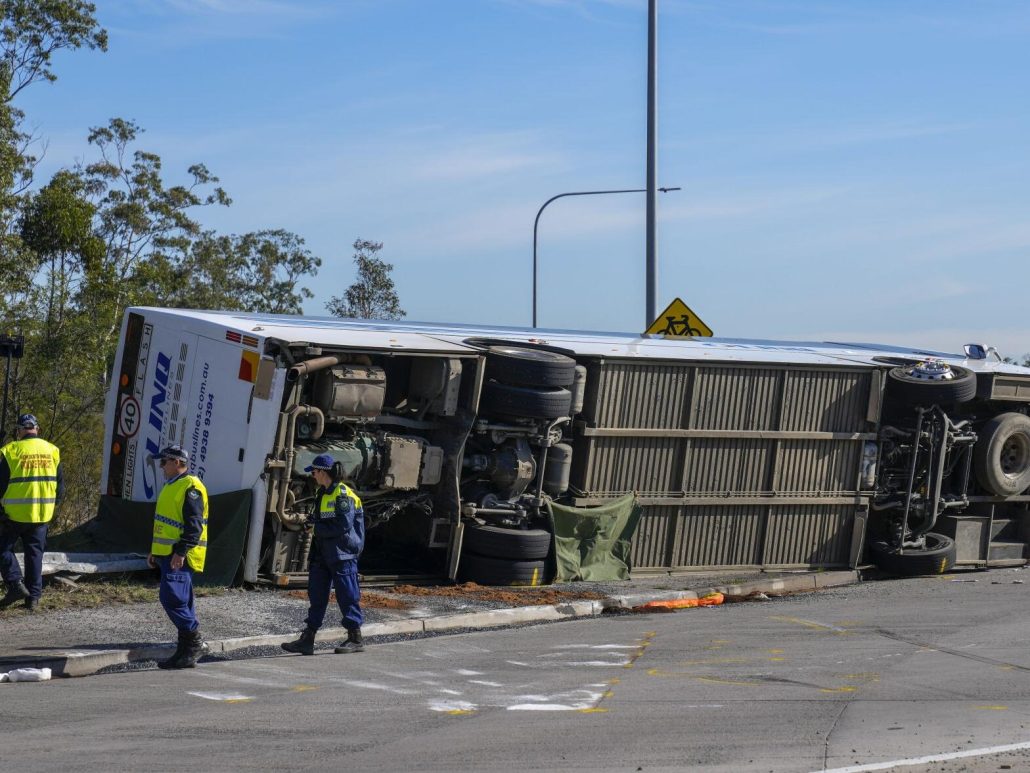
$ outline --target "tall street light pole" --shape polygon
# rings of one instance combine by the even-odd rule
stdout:
[[[657,100],[657,0],[648,0],[648,53],[647,76],[647,134],[646,167],[646,289],[646,318],[644,324],[644,330],[656,318],[657,269],[656,246],[656,166],[657,120],[656,116]]]
[[[538,211],[534,222],[533,235],[533,273],[532,296],[532,327],[537,328],[537,304],[538,270],[537,250],[538,238],[538,226],[540,218],[544,210],[551,202],[563,197],[610,194],[646,192],[647,189],[621,189],[617,190],[610,190],[569,192],[558,194],[545,201]],[[664,187],[657,190],[664,192],[682,190],[678,187]],[[644,328],[651,323],[652,319],[649,319]]]

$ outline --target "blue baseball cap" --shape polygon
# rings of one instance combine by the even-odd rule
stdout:
[[[158,454],[150,456],[151,461],[156,460],[165,460],[170,459],[180,461],[184,463],[189,461],[189,457],[188,452],[183,449],[180,445],[175,444],[168,446],[161,450]]]
[[[335,462],[334,458],[328,454],[317,455],[310,465],[304,468],[304,471],[309,473],[316,469],[319,470],[327,471],[331,470]]]
[[[23,414],[18,417],[16,424],[17,428],[28,429],[38,428],[39,424],[35,416],[31,414]]]

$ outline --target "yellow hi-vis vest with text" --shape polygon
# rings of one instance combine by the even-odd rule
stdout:
[[[332,518],[335,514],[335,504],[337,499],[342,496],[348,497],[352,502],[355,508],[362,508],[362,501],[355,492],[344,483],[340,482],[331,490],[322,495],[320,502],[320,514],[326,518]]]
[[[5,444],[0,450],[8,465],[10,473],[9,484],[0,501],[8,517],[13,521],[23,523],[48,523],[54,516],[57,488],[57,469],[60,462],[60,452],[56,446],[38,437],[28,437]]]
[[[183,476],[163,486],[156,503],[151,553],[156,556],[171,555],[174,544],[180,541],[184,527],[183,507],[187,493],[191,488],[195,488],[201,497],[203,505],[202,528],[198,544],[187,551],[186,561],[191,569],[196,572],[202,572],[205,564],[208,533],[208,499],[206,489],[200,479],[191,475]]]

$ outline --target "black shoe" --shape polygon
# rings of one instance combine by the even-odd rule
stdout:
[[[314,643],[316,630],[311,628],[306,628],[297,640],[290,642],[282,643],[281,648],[287,652],[298,653],[304,655],[314,655]]]
[[[40,601],[39,599],[30,596],[25,598],[24,605],[28,612],[35,612],[38,608]]]
[[[350,654],[364,651],[363,637],[360,628],[355,629],[348,629],[348,634],[347,639],[334,649],[335,654]]]
[[[8,584],[8,592],[0,601],[0,609],[6,608],[24,599],[30,598],[30,593],[22,581],[13,582]]]

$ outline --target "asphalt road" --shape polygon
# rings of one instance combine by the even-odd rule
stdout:
[[[1030,572],[997,571],[942,578],[873,583],[803,596],[667,614],[632,615],[382,644],[357,655],[288,656],[210,663],[188,672],[138,671],[80,679],[0,686],[3,739],[0,768],[14,770],[333,770],[376,771],[642,770],[799,771],[844,770],[970,771],[1030,770],[1030,584],[1016,584]],[[905,766],[901,765],[927,755],[968,755]]]

